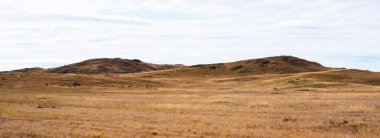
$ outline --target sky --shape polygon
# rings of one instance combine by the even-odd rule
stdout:
[[[46,0],[45,0],[0,0],[0,71],[10,70],[31,67],[39,67],[50,68],[94,58],[116,58],[139,59],[146,62],[162,64],[183,64],[190,65],[225,62],[282,55],[290,55],[317,62],[330,67],[342,67],[376,71],[380,71],[380,0],[374,0]]]

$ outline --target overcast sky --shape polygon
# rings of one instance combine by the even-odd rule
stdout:
[[[29,67],[53,67],[93,58],[114,57],[133,59],[140,59],[146,62],[157,63],[180,63],[190,65],[194,64],[224,62],[280,55],[291,55],[318,62],[326,66],[354,68],[367,70],[380,71],[380,0],[375,0],[0,0],[0,70],[8,70]]]

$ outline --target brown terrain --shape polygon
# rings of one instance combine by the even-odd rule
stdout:
[[[146,63],[139,60],[117,59],[95,59],[52,69],[32,68],[0,73],[0,137],[380,137],[380,73],[360,70],[329,68],[317,63],[290,56],[280,56],[256,59],[225,63],[189,66],[177,65],[161,65]]]
[[[146,63],[136,59],[133,60],[116,58],[112,59],[103,58],[101,59],[93,59],[65,66],[47,70],[47,72],[52,73],[68,73],[85,74],[116,73],[135,73],[140,72],[153,71],[183,67],[183,65],[162,65]]]

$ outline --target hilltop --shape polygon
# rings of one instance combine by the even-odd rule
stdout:
[[[134,73],[150,71],[154,71],[167,69],[171,69],[181,67],[183,67],[183,65],[170,65],[166,64],[164,65],[147,63],[140,61],[142,60],[135,59],[133,60],[117,58],[101,58],[97,59],[92,59],[81,62],[68,65],[51,69],[48,69],[47,72],[52,73],[61,73],[65,74],[69,73],[80,74],[108,74],[110,73],[115,74]]]
[[[315,72],[331,70],[333,68],[326,67],[316,62],[310,61],[296,57],[290,56],[277,56],[275,57],[271,57],[256,59],[245,60],[233,62],[225,63],[208,64],[204,64],[186,67],[175,70],[170,72],[165,72],[170,74],[185,75],[203,75],[234,76],[238,75],[242,76],[247,75],[270,74],[287,74],[294,73],[311,72]]]
[[[60,67],[48,69],[36,68],[29,68],[7,72],[0,75],[3,79],[2,84],[8,86],[22,82],[26,84],[54,86],[68,86],[79,83],[83,86],[98,87],[154,88],[209,88],[232,87],[251,89],[271,89],[275,88],[296,90],[299,89],[347,89],[366,88],[371,89],[380,86],[380,73],[367,71],[343,69],[339,69],[327,67],[315,62],[291,56],[277,56],[275,57],[259,58],[226,63],[207,64],[190,66],[176,65],[165,65],[146,63],[139,60],[134,60],[115,58],[111,59],[107,58],[92,59]]]
[[[39,72],[43,71],[48,73],[69,74],[69,73],[76,74],[124,74],[148,72],[163,70],[168,70],[173,75],[177,74],[190,75],[243,75],[266,74],[287,74],[292,73],[315,72],[331,70],[333,68],[326,67],[318,63],[291,56],[276,56],[272,57],[244,60],[226,63],[204,64],[190,66],[186,66],[181,64],[170,65],[172,64],[157,64],[147,63],[137,59],[129,60],[131,59],[111,58],[103,58],[91,59],[84,61],[50,69],[34,68],[30,68],[15,70],[13,72]]]

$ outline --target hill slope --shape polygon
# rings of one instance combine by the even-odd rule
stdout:
[[[289,56],[279,56],[275,57],[272,57],[257,59],[246,60],[228,63],[209,64],[203,65],[197,65],[183,68],[179,69],[174,72],[167,72],[168,74],[185,75],[225,75],[229,76],[230,75],[244,75],[267,74],[284,74],[295,73],[310,72],[314,72],[330,70],[332,68],[325,67],[318,63],[309,61],[295,57]]]
[[[380,88],[380,73],[376,72],[372,72],[359,70],[345,69],[336,69],[334,70],[325,71],[317,72],[312,72],[289,74],[273,74],[255,75],[236,77],[224,79],[225,78],[218,79],[214,82],[225,84],[223,85],[234,84],[239,87],[258,88],[265,88],[272,89],[270,88],[293,89],[345,89],[359,89],[364,88],[368,89],[377,87],[377,89]]]
[[[184,65],[162,65],[146,63],[136,59],[134,60],[115,58],[111,59],[107,58],[101,58],[99,59],[94,59],[88,60],[78,63],[68,65],[60,67],[47,70],[47,72],[52,73],[65,73],[86,74],[102,74],[113,73],[117,74],[128,73],[135,73],[149,71],[153,71],[167,69],[171,69],[181,67]]]

